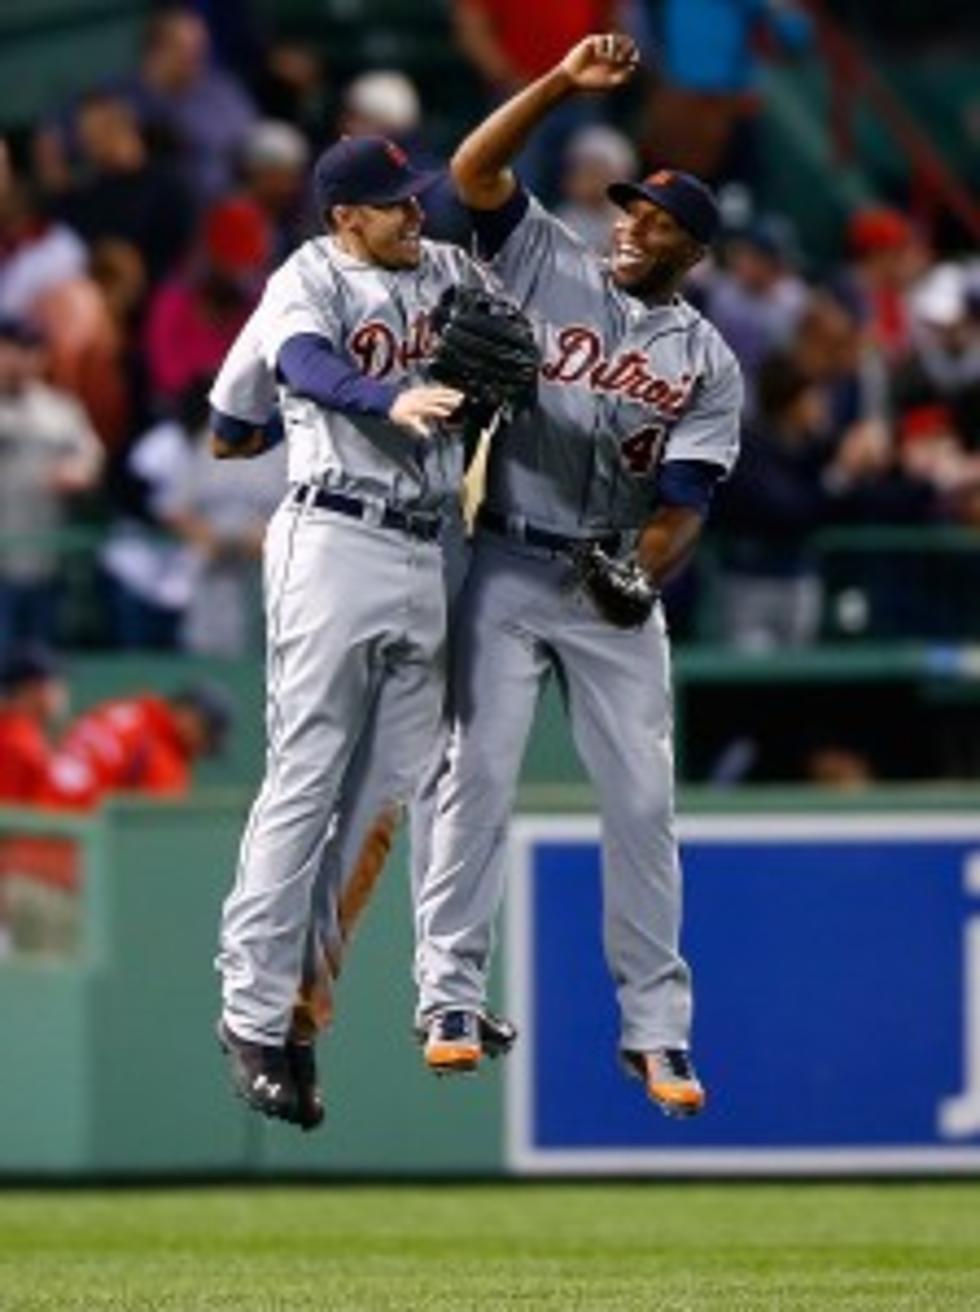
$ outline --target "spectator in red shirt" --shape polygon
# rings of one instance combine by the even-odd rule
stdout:
[[[882,206],[873,206],[856,211],[850,218],[847,228],[847,242],[852,259],[849,278],[850,286],[863,308],[868,335],[890,363],[899,363],[907,359],[912,349],[912,321],[908,301],[909,291],[929,264],[929,254],[910,220],[898,210]]]
[[[527,4],[527,0],[455,0],[452,13],[458,46],[482,78],[492,99],[501,102],[557,64],[569,48],[588,35],[615,29],[620,0],[564,0],[560,3]],[[560,181],[566,142],[578,128],[600,119],[603,111],[597,99],[573,98],[551,113],[515,162],[523,183],[549,207],[560,199]]]
[[[46,786],[52,759],[52,749],[49,736],[52,727],[63,715],[67,706],[67,687],[54,659],[46,648],[31,646],[18,649],[7,659],[0,674],[0,805],[23,805],[37,802]]]
[[[562,59],[569,47],[593,32],[606,31],[615,24],[618,0],[563,0],[562,4],[528,5],[525,0],[455,0],[454,15],[457,37],[462,47],[488,83],[502,96],[510,95],[541,75]]]
[[[104,702],[81,716],[67,734],[52,763],[47,801],[51,804],[91,809],[112,792],[134,792],[163,797],[179,797],[189,791],[193,762],[221,751],[232,723],[232,706],[223,689],[211,684],[196,684],[168,697],[144,695]]]
[[[267,219],[255,202],[241,196],[216,203],[205,215],[197,260],[187,275],[163,282],[150,304],[146,333],[146,348],[151,384],[159,400],[173,403],[194,380],[216,372],[259,297],[272,255],[272,234]]]

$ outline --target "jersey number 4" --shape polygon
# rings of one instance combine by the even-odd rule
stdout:
[[[622,461],[631,474],[638,477],[647,476],[653,472],[661,452],[666,431],[665,425],[657,423],[646,426],[632,433],[621,442],[619,448]]]

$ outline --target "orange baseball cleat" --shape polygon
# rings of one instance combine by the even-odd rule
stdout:
[[[668,1116],[683,1118],[692,1117],[703,1111],[706,1103],[706,1093],[696,1073],[688,1050],[683,1048],[664,1048],[648,1052],[623,1051],[622,1058],[627,1073],[644,1081],[648,1097]]]

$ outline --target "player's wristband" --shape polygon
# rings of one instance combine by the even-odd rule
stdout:
[[[666,461],[661,467],[657,479],[657,499],[660,504],[677,506],[695,510],[703,516],[707,514],[716,484],[724,477],[724,468],[712,462],[695,460]]]
[[[261,429],[263,440],[263,450],[269,450],[277,446],[285,440],[285,427],[280,412],[276,409]]]
[[[246,421],[228,414],[212,406],[210,410],[210,429],[230,447],[237,448],[250,445],[256,433],[260,434],[262,438],[261,450],[268,450],[278,445],[284,440],[285,434],[282,418],[278,411],[274,411],[264,423]]]

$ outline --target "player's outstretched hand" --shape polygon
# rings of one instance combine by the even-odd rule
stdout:
[[[639,64],[639,52],[633,39],[624,34],[610,33],[586,38],[573,47],[561,62],[560,67],[572,80],[578,89],[586,91],[605,91],[620,86],[630,78]]]
[[[395,423],[419,436],[426,437],[430,435],[432,423],[448,418],[460,405],[464,399],[463,392],[450,387],[435,385],[424,385],[406,389],[396,397],[389,411],[389,418]]]

